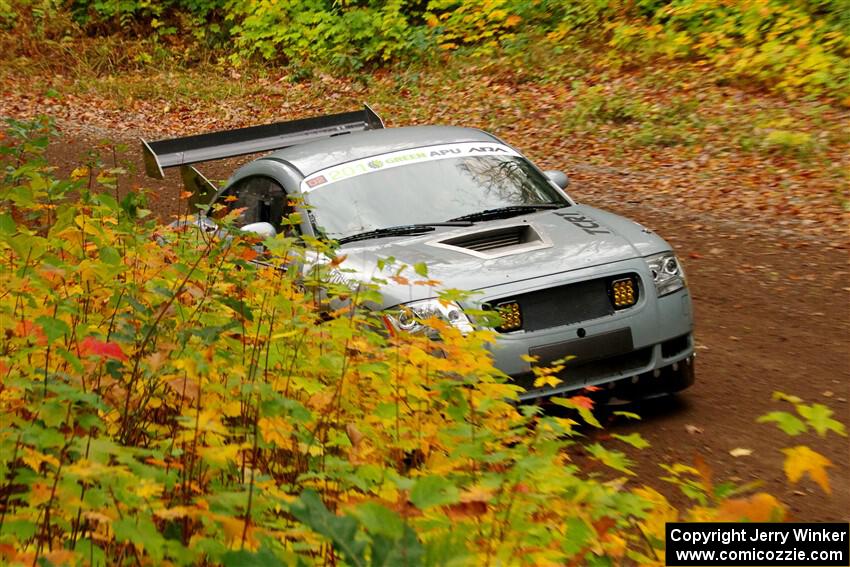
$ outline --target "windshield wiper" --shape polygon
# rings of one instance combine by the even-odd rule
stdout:
[[[477,221],[510,217],[525,213],[548,209],[555,209],[564,207],[567,204],[553,203],[542,203],[540,204],[533,204],[509,206],[486,210],[457,217],[449,220],[452,221]]]
[[[396,226],[377,229],[344,237],[337,239],[338,243],[343,244],[349,242],[377,238],[421,233],[433,231],[437,226],[470,226],[474,223],[461,219],[454,219],[446,222],[424,223]]]

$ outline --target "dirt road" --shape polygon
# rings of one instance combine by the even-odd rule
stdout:
[[[643,416],[641,423],[613,423],[615,432],[639,431],[652,445],[648,450],[631,452],[642,480],[655,479],[653,485],[672,498],[681,498],[674,489],[657,480],[663,473],[658,463],[675,461],[690,463],[699,454],[712,466],[716,480],[763,481],[766,489],[787,504],[793,517],[802,521],[850,520],[850,452],[847,437],[806,435],[790,439],[770,424],[756,424],[756,417],[776,409],[790,409],[770,400],[776,390],[831,406],[842,423],[850,424],[850,272],[847,250],[828,246],[802,232],[778,231],[770,222],[692,213],[686,206],[663,207],[657,202],[636,203],[623,191],[614,174],[588,167],[574,167],[571,194],[581,201],[624,214],[658,231],[674,245],[685,264],[693,296],[697,325],[697,384],[680,397],[644,404],[632,409]],[[835,466],[830,469],[833,494],[829,497],[808,479],[793,487],[784,480],[781,448],[804,443],[832,458]],[[143,178],[137,145],[131,142],[127,152],[118,158],[130,160],[138,168],[121,189],[127,191],[138,184],[156,190],[158,197],[154,209],[163,217],[176,213],[180,188],[176,174],[163,184]],[[68,138],[53,148],[54,157],[69,170],[92,144],[82,138]],[[229,167],[219,164],[204,169],[212,179],[225,178]],[[751,449],[752,454],[736,458],[729,454],[735,448]]]

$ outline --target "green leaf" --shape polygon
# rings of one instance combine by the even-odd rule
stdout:
[[[45,316],[40,316],[34,321],[41,326],[49,343],[51,343],[57,339],[65,336],[71,332],[68,326],[64,321]]]
[[[2,213],[4,214],[0,214],[0,233],[8,235],[14,235],[17,231],[17,225],[11,215],[7,213]]]
[[[417,275],[424,277],[428,277],[428,269],[425,263],[422,262],[414,264],[414,270]]]
[[[624,417],[628,419],[639,420],[643,419],[637,414],[632,412],[624,411],[613,411],[613,415]]]
[[[562,550],[569,556],[574,556],[587,546],[595,535],[593,530],[586,522],[579,518],[574,517],[567,519],[566,526],[566,533],[561,545]]]
[[[234,551],[230,551],[224,554],[221,558],[221,562],[224,567],[280,567],[285,565],[282,561],[275,556],[271,551],[265,548],[262,548],[255,553],[244,550]]]
[[[791,413],[780,411],[776,411],[760,416],[757,420],[758,423],[774,423],[784,432],[788,435],[793,436],[799,435],[807,430],[805,423]]]
[[[597,443],[587,447],[588,452],[597,460],[610,467],[621,472],[631,475],[636,474],[630,470],[634,463],[622,452],[614,450],[610,450]]]
[[[335,549],[345,556],[348,562],[357,566],[363,566],[367,564],[365,557],[366,543],[356,540],[357,530],[357,523],[354,518],[346,516],[336,516],[328,511],[318,494],[312,490],[305,490],[297,501],[291,505],[291,512],[297,519],[318,533],[330,539]]]
[[[624,442],[638,449],[643,449],[650,446],[650,443],[643,438],[639,433],[636,432],[628,435],[612,434],[612,437],[619,440]]]
[[[250,321],[254,320],[252,311],[243,301],[230,297],[221,297],[219,300],[224,304],[241,316]]]
[[[370,534],[377,534],[388,537],[392,539],[400,539],[404,533],[404,525],[400,517],[394,512],[381,505],[374,502],[367,502],[360,505],[351,512],[360,522]]]
[[[797,405],[797,411],[820,436],[825,436],[826,432],[831,430],[840,435],[846,436],[845,426],[836,420],[831,418],[834,412],[824,404],[817,404],[807,405],[801,404]]]
[[[430,507],[454,503],[458,501],[459,495],[457,488],[450,482],[443,477],[435,476],[427,476],[422,478],[418,479],[411,492],[409,499],[414,505],[421,509],[425,509]]]
[[[409,526],[405,525],[402,538],[391,538],[379,535],[373,538],[371,553],[371,566],[376,567],[417,566],[422,564],[422,560],[425,552],[415,533]]]
[[[113,266],[117,265],[121,263],[121,254],[114,248],[109,246],[105,246],[100,248],[99,252],[99,256],[101,260],[105,263]]]
[[[122,542],[128,542],[141,546],[150,557],[157,563],[162,561],[163,557],[163,548],[165,541],[163,537],[158,531],[156,527],[149,519],[142,517],[124,517],[126,518],[116,520],[111,524],[114,531],[116,540]]]
[[[107,560],[103,549],[94,543],[91,539],[85,538],[76,542],[75,549],[77,551],[87,559],[86,563],[90,565],[107,565]]]
[[[68,408],[55,399],[46,402],[41,406],[39,414],[44,424],[50,427],[57,427],[63,423],[68,413]]]

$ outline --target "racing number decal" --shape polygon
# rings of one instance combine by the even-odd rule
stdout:
[[[603,228],[597,222],[590,218],[584,216],[577,212],[563,211],[565,212],[555,212],[556,215],[570,222],[587,233],[592,235],[599,234],[610,234],[610,231]]]

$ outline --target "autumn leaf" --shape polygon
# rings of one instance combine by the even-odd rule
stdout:
[[[594,400],[586,396],[573,396],[568,399],[577,407],[586,408],[584,409],[592,410],[594,406]]]
[[[247,261],[245,262],[250,262],[257,258],[258,254],[259,255],[256,249],[252,247],[245,247],[240,251],[239,256],[241,259]]]
[[[81,341],[79,346],[81,355],[92,355],[104,358],[110,358],[125,361],[129,359],[117,343],[102,341],[92,336],[88,336]]]
[[[650,443],[643,438],[639,433],[635,432],[627,435],[616,434],[612,434],[612,437],[630,445],[638,449],[643,449],[649,447]]]
[[[593,400],[585,396],[575,396],[568,398],[555,397],[551,398],[551,403],[576,410],[585,422],[600,429],[602,426],[593,414],[591,410],[593,406]]]
[[[21,337],[28,337],[34,339],[35,343],[41,346],[45,346],[47,343],[47,337],[39,324],[29,321],[20,321],[16,326],[16,334]]]
[[[829,459],[805,446],[801,445],[791,448],[787,448],[782,450],[786,457],[783,465],[787,478],[793,483],[797,483],[805,473],[820,486],[825,493],[831,494],[831,489],[826,468],[834,465]]]
[[[774,423],[785,433],[791,436],[795,436],[805,432],[807,428],[805,423],[792,414],[784,411],[776,411],[760,416],[757,420],[758,423]]]
[[[618,471],[631,475],[636,475],[631,469],[634,463],[622,452],[614,450],[610,450],[597,443],[587,446],[588,452],[596,459],[608,466]]]
[[[740,457],[749,456],[753,453],[752,449],[743,448],[735,448],[729,451],[729,454],[734,457]]]
[[[72,179],[76,180],[90,176],[89,175],[89,167],[78,167],[73,170],[70,175]]]
[[[340,254],[342,255],[338,255],[331,259],[329,266],[333,268],[337,267],[341,264],[347,259],[348,255],[346,254]]]
[[[828,431],[832,431],[846,437],[845,426],[841,423],[831,417],[833,415],[833,411],[823,404],[816,403],[811,405],[798,404],[797,411],[820,436],[825,436]]]
[[[761,492],[746,498],[730,499],[721,503],[714,521],[732,521],[736,522],[746,520],[753,522],[782,521],[785,516],[785,509],[779,501],[771,495]]]
[[[556,376],[552,374],[544,374],[535,378],[533,385],[534,388],[540,388],[544,386],[555,387],[563,381]]]

